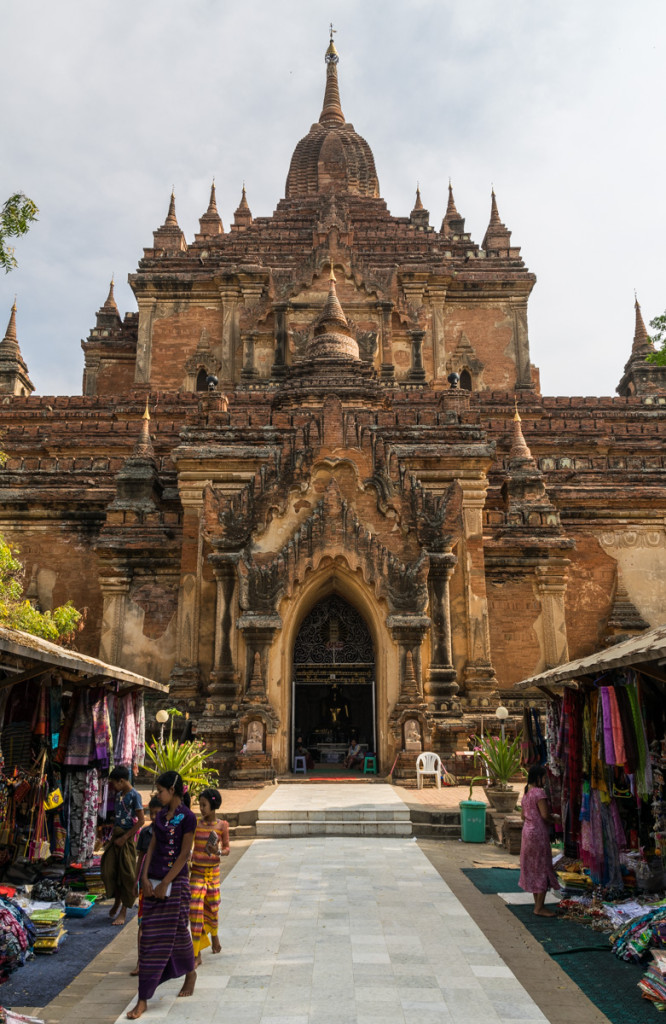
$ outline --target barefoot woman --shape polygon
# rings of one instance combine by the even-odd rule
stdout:
[[[520,859],[521,874],[519,880],[519,887],[534,894],[534,913],[539,916],[555,917],[554,912],[544,907],[546,893],[549,888],[559,889],[560,885],[553,868],[550,844],[550,826],[554,820],[549,808],[544,786],[546,771],[542,766],[530,766],[527,783],[521,805],[521,816],[523,820]]]
[[[147,1008],[147,1000],[151,998],[159,984],[172,978],[186,976],[179,996],[192,996],[196,980],[193,949],[189,927],[190,890],[187,867],[196,827],[196,817],[183,803],[183,781],[178,773],[172,771],[161,774],[156,783],[157,795],[163,807],[154,822],[152,839],[145,857],[142,875],[142,889],[144,897],[139,957],[139,983],[137,1004],[127,1015],[132,1020],[140,1017]]]

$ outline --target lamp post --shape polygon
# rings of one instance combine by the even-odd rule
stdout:
[[[160,725],[160,744],[163,744],[164,728],[169,719],[169,715],[167,711],[163,709],[159,709],[156,714],[156,720]]]
[[[505,720],[509,717],[509,712],[507,708],[501,705],[495,710],[495,717],[500,721],[501,729],[501,733],[502,743],[505,739]]]

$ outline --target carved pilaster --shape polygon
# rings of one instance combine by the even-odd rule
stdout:
[[[566,566],[556,566],[548,565],[536,567],[536,584],[542,610],[542,619],[545,669],[553,668],[569,659],[565,612],[565,594],[568,574]]]
[[[241,295],[236,285],[221,285],[220,292],[222,303],[222,345],[220,357],[220,384],[232,385],[234,379],[236,350],[240,343],[240,301]]]
[[[139,315],[136,362],[135,377],[135,383],[150,383],[151,371],[152,345],[152,334],[157,300],[153,297],[143,297],[139,295],[137,299]]]
[[[432,656],[427,693],[430,702],[434,707],[442,700],[454,696],[459,690],[452,658],[449,584],[451,575],[457,562],[456,556],[452,553],[430,552],[429,590],[430,602],[430,614],[432,622]]]
[[[281,378],[285,376],[287,372],[286,357],[288,346],[288,304],[279,304],[274,307],[275,327],[275,357],[274,362],[271,368],[271,376]]]
[[[235,589],[237,582],[237,565],[239,554],[217,552],[209,556],[216,581],[216,602],[214,662],[208,694],[225,701],[234,701],[237,696],[237,674],[234,663],[232,638]]]
[[[393,303],[389,302],[378,302],[377,307],[381,315],[381,380],[392,380],[395,375],[395,367],[393,362],[392,343],[391,318],[393,307]]]
[[[129,594],[130,581],[128,577],[100,577],[100,586],[103,597],[103,612],[99,654],[100,659],[111,664],[122,665],[123,661],[123,639],[126,613]]]
[[[496,688],[497,683],[491,661],[490,639],[483,542],[482,516],[485,503],[487,480],[486,476],[462,482],[463,490],[462,512],[463,530],[459,560],[461,565],[465,606],[467,653],[467,662],[464,673],[465,691],[469,696],[481,696]]]
[[[247,332],[244,337],[243,342],[244,351],[243,356],[243,365],[240,376],[242,381],[252,380],[256,379],[258,375],[258,371],[255,365],[255,344],[256,336],[255,332]]]
[[[514,335],[516,370],[516,389],[527,390],[533,390],[534,386],[532,381],[531,372],[527,318],[527,305],[526,300],[513,307],[514,325],[513,331]]]
[[[425,335],[425,331],[420,329],[413,329],[408,332],[411,340],[412,350],[412,364],[407,376],[407,379],[412,382],[421,383],[425,381],[426,375],[423,363],[422,350],[423,339]]]
[[[433,354],[434,380],[445,379],[447,375],[446,366],[446,351],[444,331],[444,306],[446,298],[446,287],[430,284],[428,290],[431,309],[431,334]]]

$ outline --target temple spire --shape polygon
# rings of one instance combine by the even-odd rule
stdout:
[[[533,461],[533,457],[529,448],[527,445],[522,432],[521,420],[516,403],[515,408],[515,413],[513,419],[513,430],[512,443],[509,455],[510,462],[517,460],[521,461],[528,460]]]
[[[114,279],[112,275],[110,283],[108,295],[102,308],[106,310],[118,313],[118,309],[114,293]]]
[[[241,200],[238,207],[235,212],[234,217],[234,222],[232,226],[232,231],[242,230],[250,226],[253,220],[250,208],[247,199],[245,185],[243,182]]]
[[[155,454],[150,434],[150,426],[149,397],[147,397],[145,408],[142,418],[141,430],[134,447],[134,456],[142,458],[154,459]]]
[[[175,207],[175,192],[172,188],[167,216],[164,224],[153,233],[153,248],[156,252],[171,253],[186,251],[187,247],[184,235],[178,224]]]
[[[165,222],[165,226],[175,227],[179,227],[177,220],[175,206],[175,193],[172,188],[168,212]]]
[[[421,198],[420,188],[417,182],[416,194],[416,198],[414,207],[414,211],[422,210],[424,209],[423,204]]]
[[[465,220],[460,215],[456,207],[451,181],[449,179],[448,192],[448,199],[447,206],[440,230],[440,233],[446,237],[459,236],[464,234],[464,230]]]
[[[501,220],[498,210],[494,188],[491,188],[491,211],[488,226],[482,244],[482,248],[487,252],[491,251],[496,255],[508,256],[511,243],[511,231],[509,231]]]
[[[23,359],[18,342],[16,319],[17,308],[15,299],[11,308],[7,329],[4,338],[0,344],[0,394],[10,394],[20,396],[29,396],[34,390],[34,386],[29,377],[27,365]]]
[[[16,322],[16,314],[17,308],[16,303],[16,299],[14,299],[6,332],[3,340],[16,343],[18,345]]]
[[[635,330],[632,348],[632,355],[637,355],[644,356],[655,350],[654,346],[649,336],[644,322],[640,305],[636,296],[635,301]]]
[[[337,71],[337,66],[339,58],[333,39],[333,28],[331,28],[330,42],[325,54],[326,70],[326,85],[322,110],[319,120],[321,124],[334,123],[345,124],[345,119],[341,107]]]
[[[217,208],[216,200],[215,183],[213,178],[211,188],[209,202],[206,212],[199,218],[200,228],[199,234],[196,237],[196,241],[202,241],[207,238],[215,237],[224,233],[222,221]]]
[[[417,183],[415,204],[410,214],[410,221],[413,226],[419,229],[425,230],[429,230],[429,212],[424,207],[422,202],[419,184]]]

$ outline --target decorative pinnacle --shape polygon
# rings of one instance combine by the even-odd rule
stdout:
[[[146,399],[146,403],[145,408],[142,419],[145,420],[150,421],[149,406],[149,396],[147,396]]]
[[[415,203],[414,210],[422,210],[424,209],[421,198],[419,183],[417,181],[416,195],[416,199]]]
[[[341,107],[337,74],[337,66],[339,59],[331,34],[331,38],[325,56],[326,70],[326,82],[325,93],[322,111],[318,122],[325,124],[331,122],[345,124],[345,119]],[[336,30],[331,29],[331,33]]]
[[[165,226],[173,226],[178,227],[178,224],[176,216],[175,203],[175,191],[172,185],[172,189],[167,217],[165,222]]]
[[[518,410],[516,397],[515,402],[515,413],[513,419],[513,432],[512,443],[509,455],[510,461],[517,460],[525,461],[526,460],[532,460],[532,455],[522,433],[521,420]]]
[[[16,314],[17,310],[16,299],[15,295],[13,304],[11,308],[10,316],[4,340],[14,342],[18,344],[16,325]]]
[[[332,282],[336,282],[336,277],[334,271],[333,263],[331,263],[330,266],[330,270],[329,281]]]

